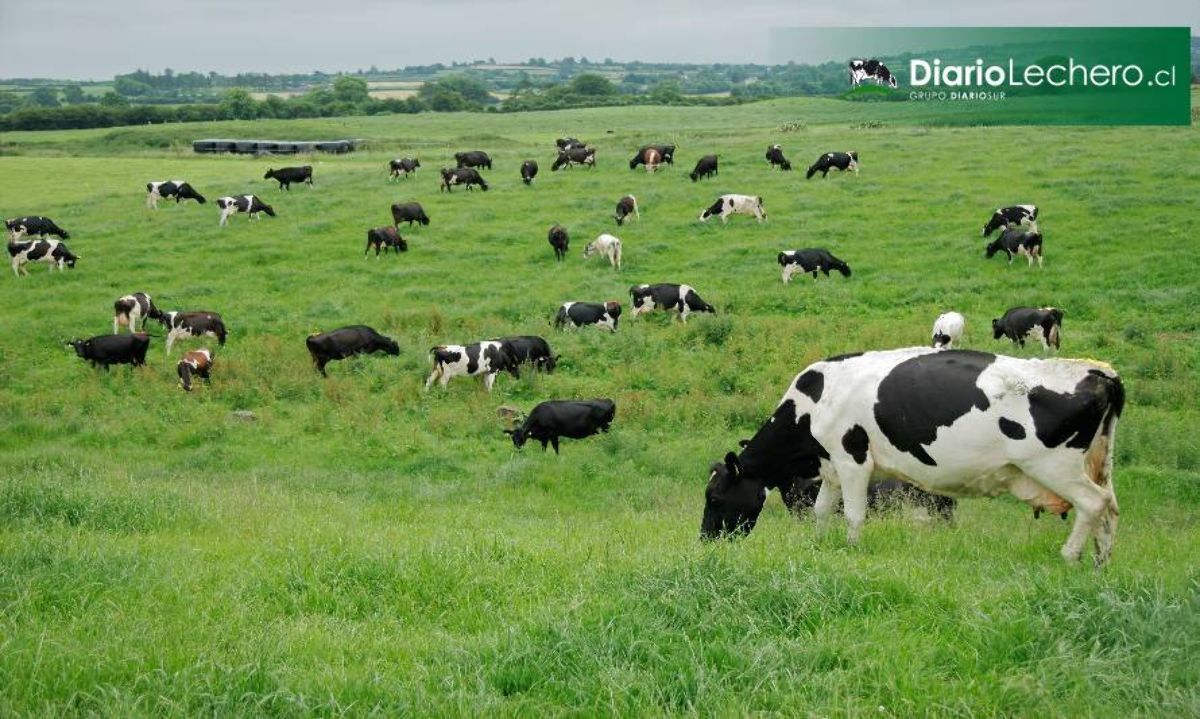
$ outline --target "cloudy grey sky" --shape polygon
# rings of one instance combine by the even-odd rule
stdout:
[[[500,61],[519,61],[531,57],[585,56],[592,59],[717,62],[768,62],[770,28],[786,26],[889,26],[1184,25],[1200,31],[1200,0],[1013,0],[1009,2],[973,2],[969,0],[673,0],[557,0],[289,0],[285,2],[251,0],[0,0],[0,76],[104,79],[139,68],[159,72],[168,67],[181,71],[331,72],[376,66],[383,68],[493,57]]]

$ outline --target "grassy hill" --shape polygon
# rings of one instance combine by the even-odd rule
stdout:
[[[928,128],[914,107],[792,99],[730,108],[629,108],[512,115],[458,114],[5,134],[0,169],[4,215],[47,214],[71,232],[77,270],[0,281],[0,653],[0,714],[710,714],[1123,716],[1200,714],[1200,553],[1199,328],[1200,145],[1194,129]],[[748,540],[702,546],[697,537],[708,465],[756,430],[804,364],[838,352],[926,343],[933,317],[951,307],[968,316],[968,347],[1040,356],[991,339],[989,320],[1018,303],[1066,308],[1062,355],[1106,360],[1123,373],[1130,400],[1118,432],[1116,483],[1123,514],[1113,562],[1102,574],[1058,559],[1069,526],[1008,499],[963,501],[952,527],[904,514],[869,520],[859,546],[846,547],[841,526],[822,539],[773,499]],[[220,311],[232,331],[209,386],[185,396],[157,339],[144,369],[93,372],[61,342],[110,331],[113,299],[141,289],[164,308]],[[431,345],[522,333],[543,334],[563,358],[555,375],[499,379],[490,396],[472,379],[424,394]],[[612,396],[618,407],[612,434],[564,444],[562,456],[512,448],[495,413],[502,404],[527,409],[545,398]],[[622,320],[620,332],[554,332],[548,323],[562,300],[628,300],[629,285],[686,281],[720,311],[682,325],[663,316]],[[194,156],[187,143],[203,136],[370,139],[368,152],[296,159],[315,166],[315,188],[279,193],[262,172],[294,160]],[[984,260],[980,227],[998,205],[1038,203],[1047,258],[1043,270]],[[143,207],[146,180],[185,178],[209,197],[258,192],[279,216],[218,228],[213,204]],[[335,363],[322,381],[303,348],[306,334],[361,322],[398,339],[402,353]],[[433,224],[408,232],[405,256],[362,259],[365,229],[389,223],[389,203],[423,202]],[[461,149],[487,149],[495,159],[491,192],[437,192],[436,170]],[[823,245],[852,265],[855,275],[780,283],[777,251]],[[768,171],[762,152],[775,141],[801,170],[824,150],[858,150],[862,174],[825,179]],[[770,222],[697,223],[700,210],[724,191],[762,195]],[[599,167],[550,173],[554,138],[569,133],[598,146]],[[653,175],[626,166],[641,142],[677,142],[677,164]],[[625,241],[624,270],[582,259],[583,243],[605,230]],[[618,231],[610,213],[622,193],[637,195],[643,218]],[[415,154],[425,166],[408,181],[387,182],[387,158]],[[556,265],[545,232],[556,221],[572,231],[569,261]],[[720,178],[693,184],[685,175],[698,156],[720,154]],[[543,172],[528,189],[517,178],[521,159],[538,158]]]

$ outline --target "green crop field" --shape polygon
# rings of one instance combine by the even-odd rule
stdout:
[[[434,115],[128,128],[0,136],[0,199],[4,215],[45,214],[70,231],[77,269],[0,280],[0,715],[494,715],[1195,716],[1200,714],[1200,314],[1200,141],[1195,128],[948,128],[923,125],[919,107],[790,99],[728,108],[619,108],[549,113]],[[868,520],[861,543],[848,547],[840,522],[824,537],[772,497],[754,534],[739,542],[700,543],[698,533],[708,466],[758,429],[802,366],[833,353],[927,343],[932,319],[950,307],[967,315],[967,347],[1033,357],[1042,351],[993,341],[989,321],[1014,304],[1064,307],[1063,356],[1103,359],[1121,372],[1130,398],[1117,433],[1115,485],[1123,515],[1112,562],[1102,572],[1058,557],[1070,525],[1009,499],[962,501],[952,526],[904,512]],[[220,311],[231,332],[208,386],[185,395],[158,338],[143,369],[92,370],[62,342],[111,331],[113,300],[143,290],[163,309]],[[543,334],[563,358],[553,376],[499,377],[491,395],[473,378],[423,393],[431,346],[512,334]],[[561,301],[619,299],[637,282],[688,282],[719,311],[682,324],[663,315],[622,319],[619,332],[555,331],[549,323]],[[527,410],[543,399],[603,396],[618,403],[612,433],[564,444],[560,458],[534,445],[515,451],[496,412],[501,405]],[[1037,203],[1046,240],[1044,269],[984,259],[980,228],[998,205]],[[192,138],[241,137],[292,139],[366,138],[367,152],[296,159],[194,156]],[[220,228],[214,204],[143,207],[146,181],[185,178],[209,197],[258,192],[279,216]],[[325,380],[312,369],[303,341],[309,333],[362,322],[399,340],[402,353],[333,363]],[[390,223],[390,202],[420,200],[433,224],[408,231],[406,255],[363,259],[366,228]],[[853,276],[779,282],[778,250],[825,246],[853,266]],[[491,192],[438,193],[436,171],[464,148],[492,152]],[[696,222],[699,211],[726,191],[762,195],[770,221]],[[599,167],[550,173],[554,139],[570,133],[598,146]],[[862,173],[805,181],[802,170],[822,151],[858,150]],[[677,143],[676,165],[654,174],[627,169],[634,149],[651,140]],[[268,166],[313,163],[316,186],[283,192],[261,177]],[[585,241],[613,231],[626,245],[623,270],[581,256]],[[387,182],[387,158],[415,154],[424,166],[408,181]],[[618,230],[610,214],[621,194],[637,195],[642,219]],[[700,154],[720,154],[720,178],[693,184],[686,175]],[[572,232],[568,261],[556,264],[545,233],[557,221]],[[762,153],[779,141],[800,172],[769,171]],[[531,188],[519,184],[518,164],[532,156],[543,170]]]

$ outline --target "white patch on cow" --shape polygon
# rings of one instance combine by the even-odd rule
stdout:
[[[611,266],[618,270],[620,269],[622,254],[622,245],[621,240],[609,234],[601,234],[592,242],[587,244],[584,249],[584,258],[587,259],[596,253],[608,259]]]
[[[679,287],[678,304],[677,308],[679,313],[679,317],[680,321],[686,323],[687,317],[690,311],[686,301],[686,296],[695,290],[690,286],[682,283]]]

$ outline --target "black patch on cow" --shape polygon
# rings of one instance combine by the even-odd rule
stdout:
[[[868,448],[868,436],[865,430],[861,426],[856,424],[845,433],[842,439],[842,445],[846,452],[859,464],[863,464],[866,460]]]
[[[795,403],[789,399],[780,404],[773,415],[747,443],[739,457],[746,476],[761,479],[771,488],[789,487],[795,479],[813,479],[819,476],[821,459],[828,460],[830,455],[811,433],[811,416],[806,413],[797,419]]]
[[[468,361],[467,370],[470,375],[475,374],[479,367],[479,361],[481,346],[478,342],[465,346]]]
[[[980,374],[996,360],[995,355],[971,350],[948,350],[913,357],[896,365],[880,383],[874,413],[876,421],[885,437],[897,448],[912,455],[926,465],[937,466],[934,460],[924,447],[935,442],[939,428],[949,426],[973,409],[986,410],[990,405],[987,395],[976,385]]]
[[[799,376],[795,384],[795,389],[809,397],[815,403],[819,402],[823,393],[824,377],[822,373],[815,370],[808,370]]]
[[[1037,438],[1046,446],[1052,448],[1062,445],[1086,451],[1092,442],[1111,405],[1110,390],[1114,381],[1101,373],[1088,373],[1076,386],[1072,393],[1059,393],[1041,386],[1033,388],[1029,394],[1030,410]]]
[[[849,353],[837,355],[824,359],[823,361],[828,363],[839,362],[858,357],[863,355],[863,352],[856,352],[852,353]]]
[[[1026,430],[1021,424],[1017,422],[1004,417],[999,418],[999,427],[1002,433],[1008,438],[1016,440],[1023,440],[1026,436]]]
[[[31,247],[26,256],[29,261],[36,261],[48,254],[50,251],[51,246],[49,242],[45,241],[38,241]]]

